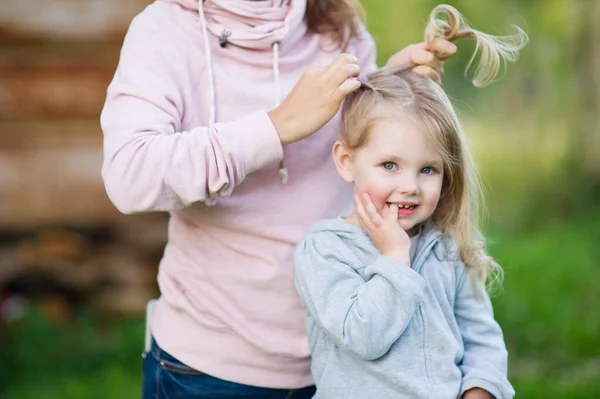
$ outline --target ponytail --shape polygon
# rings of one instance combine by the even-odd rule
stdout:
[[[501,65],[506,62],[515,62],[518,58],[519,52],[527,43],[528,38],[525,32],[517,26],[517,33],[510,36],[494,36],[472,29],[458,11],[453,6],[443,4],[434,8],[430,15],[429,22],[425,30],[425,41],[429,42],[436,37],[441,37],[449,41],[454,41],[466,38],[474,38],[476,42],[476,48],[467,66],[465,73],[470,69],[480,49],[481,51],[480,60],[475,72],[473,83],[476,87],[483,87],[493,82],[500,70]],[[437,18],[438,14],[445,15],[446,19]]]

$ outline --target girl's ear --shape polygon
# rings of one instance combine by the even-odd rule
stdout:
[[[353,183],[353,162],[352,151],[348,148],[346,144],[338,140],[334,145],[332,150],[332,154],[335,165],[338,172],[342,179],[348,183]]]

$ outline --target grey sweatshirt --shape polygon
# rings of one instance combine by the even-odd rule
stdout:
[[[512,398],[515,393],[507,378],[507,352],[500,327],[494,319],[491,303],[486,293],[476,300],[468,271],[458,256],[455,247],[442,238],[442,233],[428,226],[422,229],[411,266],[381,255],[367,235],[359,228],[340,218],[317,223],[298,245],[295,257],[295,284],[306,311],[306,326],[312,354],[312,372],[317,388],[315,399],[391,398],[432,399],[457,398],[473,386],[483,388],[499,399]]]

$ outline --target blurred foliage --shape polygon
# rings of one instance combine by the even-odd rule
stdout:
[[[142,319],[130,320],[119,318],[101,321],[97,316],[83,310],[72,322],[65,324],[52,323],[35,308],[29,310],[27,317],[12,323],[6,331],[2,331],[3,337],[0,341],[0,395],[3,399],[67,399],[136,398],[141,396],[141,355],[143,348],[144,324]]]
[[[597,43],[600,6],[597,0],[462,0],[448,2],[460,10],[475,28],[491,34],[512,34],[514,23],[527,31],[530,41],[516,64],[510,64],[503,80],[483,89],[474,88],[463,74],[473,48],[472,43],[460,42],[458,55],[445,63],[444,86],[453,99],[480,162],[488,203],[487,231],[489,250],[505,269],[503,291],[493,299],[497,318],[503,328],[510,354],[509,373],[519,398],[600,398],[600,305],[596,298],[600,288],[600,166],[597,160],[600,156],[598,112],[600,91],[600,57]],[[140,396],[143,319],[121,319],[102,321],[84,311],[69,325],[52,325],[34,310],[0,332],[0,397],[10,399],[131,398]],[[430,0],[364,0],[368,27],[378,42],[380,66],[391,54],[409,44],[421,41],[429,12],[438,3]]]

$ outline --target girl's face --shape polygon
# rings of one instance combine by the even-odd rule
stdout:
[[[399,224],[410,235],[414,235],[421,224],[430,218],[434,212],[440,198],[443,179],[443,163],[439,153],[427,143],[425,136],[411,118],[401,117],[381,119],[372,126],[366,146],[354,151],[345,151],[338,146],[334,151],[337,166],[341,176],[345,180],[354,184],[356,193],[368,193],[379,211],[393,203],[399,205]]]

